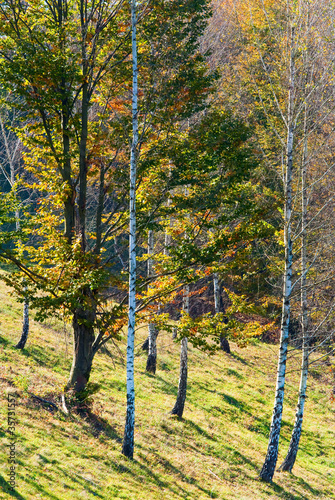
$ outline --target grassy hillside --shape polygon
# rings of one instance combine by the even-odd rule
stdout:
[[[277,347],[256,343],[243,350],[232,344],[233,355],[219,354],[211,358],[190,347],[189,382],[188,397],[183,420],[172,418],[169,413],[175,401],[178,380],[179,348],[167,334],[160,334],[158,371],[155,377],[145,373],[145,354],[141,352],[140,345],[145,336],[144,330],[138,332],[136,367],[136,449],[133,463],[120,454],[125,414],[125,362],[114,346],[109,346],[113,359],[106,354],[97,354],[91,380],[102,385],[95,395],[91,413],[73,413],[68,417],[37,400],[31,394],[59,403],[58,395],[66,380],[71,362],[71,347],[62,328],[50,325],[42,326],[32,321],[30,338],[24,353],[14,349],[21,326],[21,307],[1,284],[0,293],[0,358],[1,434],[2,446],[0,450],[1,499],[11,498],[11,494],[6,493],[6,483],[8,479],[7,414],[6,392],[9,386],[17,388],[17,491],[12,498],[31,500],[127,499],[146,500],[204,499],[217,498],[222,500],[301,499],[335,499],[335,404],[331,402],[330,374],[325,367],[314,368],[311,374],[303,433],[297,463],[292,474],[276,473],[272,485],[260,482],[257,478],[266,450],[274,393]],[[280,447],[280,461],[285,457],[293,421],[299,373],[299,362],[296,357],[289,361],[285,409]],[[125,354],[125,338],[119,348]]]

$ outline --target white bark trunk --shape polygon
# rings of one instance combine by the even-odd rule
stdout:
[[[218,277],[217,273],[214,273],[213,276],[214,296],[214,300],[215,314],[218,314],[220,311],[220,289]],[[230,352],[230,347],[228,339],[223,335],[220,335],[220,346],[223,351],[229,354],[231,351]]]
[[[5,146],[6,154],[10,170],[10,176],[5,175],[10,184],[11,188],[13,188],[15,181],[15,156],[17,152],[20,142],[18,138],[13,151],[10,146],[1,114],[0,115],[0,124],[2,135],[3,141]],[[24,349],[28,338],[29,332],[29,301],[27,297],[26,297],[24,302],[22,330],[20,339],[15,348]],[[20,229],[20,216],[19,209],[15,211],[16,226],[16,230],[19,231]],[[24,286],[25,291],[27,290],[27,286]]]
[[[171,412],[172,415],[176,415],[180,418],[182,418],[186,397],[187,387],[188,360],[188,340],[185,336],[181,341],[180,364],[180,373],[178,389],[177,398],[175,405]],[[183,298],[183,310],[189,315],[189,287],[187,284],[184,289]]]
[[[150,322],[148,326],[148,354],[146,366],[146,371],[150,372],[155,374],[156,370],[157,358],[157,350],[156,341],[159,331],[154,322]],[[154,251],[154,234],[152,230],[149,230],[148,237],[148,256],[149,254],[148,263],[148,267],[147,274],[149,278],[153,276],[153,261],[151,257]]]
[[[136,293],[136,175],[138,144],[138,80],[137,53],[136,26],[137,28],[136,5],[136,0],[131,0],[132,49],[133,88],[132,99],[132,141],[130,163],[130,221],[129,244],[129,301],[128,324],[127,359],[127,408],[125,428],[122,451],[124,455],[131,459],[133,458],[134,442],[135,410],[134,364],[134,347],[135,325]]]
[[[220,293],[219,282],[217,273],[214,273],[213,276],[214,296],[214,302],[215,314],[218,314],[220,311]]]
[[[291,472],[297,456],[303,421],[304,407],[306,396],[308,374],[309,354],[308,316],[307,295],[307,246],[306,235],[307,213],[307,203],[306,176],[308,152],[307,132],[307,107],[305,104],[304,135],[304,147],[302,163],[302,173],[301,177],[302,181],[302,222],[301,237],[302,241],[301,252],[301,310],[302,318],[301,322],[303,343],[302,348],[302,357],[301,374],[298,401],[296,410],[295,421],[289,446],[288,452],[283,463],[278,470]]]
[[[276,390],[267,454],[260,474],[260,478],[265,481],[271,482],[273,477],[277,461],[282,416],[284,393],[289,329],[292,280],[292,263],[293,259],[291,229],[292,203],[292,190],[293,156],[294,132],[293,113],[295,77],[294,48],[293,50],[294,38],[294,27],[291,28],[290,79],[288,97],[287,141],[286,154],[285,191],[284,232],[285,260],[281,330],[280,346],[278,364]]]
[[[26,297],[24,301],[23,316],[22,331],[20,339],[18,343],[15,347],[19,349],[24,349],[25,346],[28,338],[29,330],[29,301]],[[25,290],[26,292],[27,288],[25,285]]]

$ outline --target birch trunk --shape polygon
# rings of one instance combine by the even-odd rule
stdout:
[[[291,229],[292,201],[293,148],[294,140],[294,127],[293,116],[295,73],[295,68],[293,48],[294,29],[292,26],[291,31],[290,77],[288,99],[287,139],[286,154],[285,191],[284,228],[285,264],[283,290],[283,297],[281,331],[279,356],[278,360],[277,379],[274,406],[270,430],[270,434],[266,458],[260,473],[260,479],[271,483],[274,473],[278,456],[278,447],[281,427],[284,393],[289,329],[292,280],[292,263],[293,259]]]
[[[307,206],[306,175],[308,151],[307,150],[307,108],[305,104],[304,135],[304,148],[302,164],[302,227],[301,268],[301,293],[302,333],[303,340],[302,351],[302,359],[301,374],[298,401],[296,412],[294,425],[287,455],[279,470],[291,472],[295,462],[298,450],[302,427],[308,375],[309,353],[308,318],[307,295],[307,257],[306,238]]]
[[[21,336],[19,341],[15,347],[19,349],[24,349],[25,346],[28,338],[29,332],[29,301],[26,297],[24,301],[23,316],[22,331]]]
[[[186,397],[187,387],[187,380],[188,358],[188,340],[185,336],[181,341],[180,364],[180,373],[178,389],[177,398],[176,402],[171,412],[172,415],[176,415],[180,418],[182,418]],[[189,286],[187,285],[184,290],[183,305],[183,309],[188,315],[189,311]]]
[[[215,314],[218,314],[220,311],[220,289],[218,277],[217,273],[214,273],[213,276],[214,296],[214,300]],[[220,345],[222,350],[227,353],[230,354],[230,347],[229,343],[227,339],[224,335],[220,335]]]
[[[137,61],[137,52],[136,29],[137,25],[136,8],[136,0],[131,0],[132,49],[133,92],[132,93],[132,140],[130,162],[130,223],[129,246],[129,296],[127,356],[127,407],[125,428],[123,441],[122,452],[125,456],[131,459],[133,458],[134,442],[135,410],[134,364],[134,347],[135,325],[136,291],[136,190],[136,178],[138,135],[138,87],[137,78],[138,74]]]
[[[154,374],[156,373],[157,357],[157,348],[156,341],[159,331],[154,322],[150,322],[148,326],[148,354],[146,366],[146,371]],[[149,256],[148,261],[148,269],[147,274],[149,278],[153,276],[153,262],[151,256],[154,251],[154,234],[152,230],[149,230],[148,239],[148,252]]]
[[[10,146],[3,121],[3,120],[0,114],[0,122],[1,130],[6,152],[7,157],[10,169],[10,177],[6,176],[10,184],[11,188],[13,188],[15,181],[15,155],[17,151],[20,140],[18,138],[13,152]],[[29,301],[26,296],[24,302],[23,315],[23,319],[21,336],[18,342],[15,347],[19,349],[24,349],[28,338],[29,332]],[[20,229],[20,214],[17,209],[15,213],[16,221],[16,230],[19,231]],[[25,291],[28,289],[24,286]]]

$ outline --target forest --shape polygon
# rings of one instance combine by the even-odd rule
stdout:
[[[335,267],[334,263],[335,151],[335,2],[322,0],[3,0],[0,4],[0,352],[1,441],[0,498],[34,499],[203,499],[239,500],[335,498],[335,355]]]

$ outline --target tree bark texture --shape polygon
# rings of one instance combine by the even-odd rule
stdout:
[[[186,397],[187,387],[188,349],[188,340],[186,336],[181,340],[180,363],[180,373],[178,389],[177,399],[175,404],[171,412],[172,415],[176,415],[180,418],[182,418]]]
[[[278,362],[276,390],[267,454],[260,475],[260,479],[271,483],[274,473],[278,456],[278,449],[282,417],[286,369],[289,327],[292,280],[292,263],[293,259],[291,229],[292,203],[292,185],[293,163],[294,128],[293,117],[294,93],[294,72],[295,74],[293,43],[294,35],[294,29],[292,26],[291,33],[290,81],[289,85],[287,125],[288,127],[286,153],[285,186],[284,235],[285,259],[285,264],[283,286],[283,299],[281,329],[280,346]]]
[[[307,296],[307,242],[306,236],[307,214],[307,203],[306,176],[308,153],[308,144],[307,139],[308,135],[307,124],[307,106],[305,103],[304,136],[304,146],[302,164],[302,172],[301,176],[302,182],[302,203],[301,256],[301,310],[302,318],[301,322],[303,342],[302,349],[302,357],[301,374],[299,390],[298,402],[296,410],[295,421],[289,446],[288,452],[279,470],[291,472],[295,462],[299,446],[302,427],[307,386],[309,357],[308,313]]]
[[[23,320],[21,337],[18,343],[15,347],[19,349],[24,349],[25,346],[28,338],[29,330],[29,302],[28,298],[25,298],[24,303],[23,316]]]
[[[157,346],[156,341],[159,331],[154,322],[150,322],[148,326],[148,354],[146,366],[146,371],[154,374],[156,373],[157,357]],[[147,274],[148,278],[153,277],[153,261],[152,257],[154,250],[154,235],[153,230],[149,230],[148,235],[148,256],[149,254],[148,263]]]
[[[180,363],[180,372],[178,390],[176,402],[171,412],[172,415],[176,415],[180,418],[182,418],[186,398],[187,388],[188,359],[188,340],[186,336],[181,340]],[[189,286],[187,285],[184,289],[183,305],[183,309],[188,315],[189,311]]]
[[[136,293],[136,189],[136,178],[138,135],[138,87],[137,78],[138,74],[137,59],[137,52],[136,29],[137,25],[136,10],[136,0],[131,0],[132,47],[132,69],[133,73],[132,112],[132,141],[130,163],[130,223],[129,246],[129,281],[128,324],[127,357],[127,407],[125,428],[123,441],[122,452],[128,458],[133,459],[134,445],[135,405],[134,366],[134,347],[135,325]]]
[[[150,323],[148,327],[149,331],[149,345],[147,361],[146,366],[146,371],[155,374],[156,370],[157,358],[157,346],[156,341],[159,331],[155,324],[154,323]]]
[[[78,309],[75,313],[73,317],[74,348],[73,355],[73,360],[69,378],[66,388],[67,390],[72,389],[76,392],[82,391],[86,386],[90,376],[94,354],[93,346],[95,338],[94,330],[93,326],[95,317],[95,312]]]
[[[214,273],[213,276],[214,298],[215,314],[218,314],[220,311],[220,288],[219,281],[217,273]],[[220,346],[223,351],[229,354],[231,353],[229,342],[225,335],[220,335]]]

